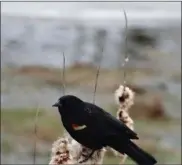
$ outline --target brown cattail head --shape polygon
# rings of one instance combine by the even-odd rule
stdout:
[[[134,123],[132,119],[129,114],[129,110],[130,108],[134,103],[134,92],[128,87],[120,85],[118,89],[115,92],[115,99],[117,104],[119,105],[116,116],[118,120],[122,121],[124,124],[132,130],[134,130]],[[120,158],[120,164],[124,164],[127,157],[127,155],[124,155],[119,153],[113,149],[111,149],[115,156],[119,156]]]
[[[122,85],[118,86],[120,87],[115,91],[115,100],[116,102],[119,106],[121,108],[124,110],[128,111],[128,110],[134,103],[134,98],[135,94],[134,93],[130,88],[126,87],[125,87]]]
[[[70,164],[87,164],[91,165],[102,164],[105,152],[105,149],[97,150],[94,153],[90,158],[82,163],[80,163],[88,157],[92,151],[92,150],[86,147],[85,147],[76,141],[67,134],[66,133],[63,137],[57,138],[59,139],[55,141],[52,146],[51,160],[49,164],[49,165],[53,165]]]
[[[72,164],[76,163],[72,157],[71,152],[70,154],[70,150],[71,146],[69,141],[68,138],[64,137],[60,137],[62,138],[57,138],[59,139],[55,141],[52,146],[51,156],[51,160],[49,164],[50,165],[55,165],[68,164]]]

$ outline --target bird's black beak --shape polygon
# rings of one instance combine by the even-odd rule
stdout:
[[[60,107],[62,105],[58,102],[56,102],[56,103],[51,106],[53,107]]]

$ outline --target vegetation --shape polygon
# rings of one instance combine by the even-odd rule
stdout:
[[[62,80],[61,76],[62,74],[62,70],[60,69],[49,68],[45,67],[35,66],[24,66],[26,67],[16,68],[11,71],[12,75],[16,76],[17,75],[22,75],[33,78],[34,79],[42,81],[52,86],[58,87],[62,88]],[[90,88],[88,87],[93,88],[94,82],[95,84],[95,79],[96,73],[97,71],[95,67],[89,64],[75,64],[75,65],[68,68],[66,68],[66,85],[69,86],[80,86]],[[116,69],[112,70],[106,69],[101,69],[100,73],[101,73],[98,80],[98,84],[102,84],[103,85],[99,85],[98,91],[106,91],[104,92],[110,91],[108,92],[115,90],[115,88],[119,85],[115,82],[121,82],[122,78],[123,70]],[[135,78],[148,76],[154,74],[158,74],[150,69],[143,69],[129,68],[131,69],[127,69],[128,76],[128,80],[132,81]],[[104,84],[102,83],[105,82]]]
[[[135,128],[139,134],[142,139],[137,143],[143,148],[154,155],[161,163],[168,161],[172,163],[179,163],[180,159],[180,153],[174,150],[170,149],[163,148],[160,146],[160,142],[154,134],[161,129],[166,131],[170,129],[174,125],[179,124],[180,121],[160,121],[148,120],[142,119],[144,120],[136,120]],[[33,109],[1,109],[1,116],[2,118],[1,123],[1,127],[4,133],[13,135],[17,135],[21,136],[32,143],[33,137],[35,137],[34,127],[35,123],[34,124],[35,119],[36,109],[32,108]],[[60,118],[57,111],[53,111],[42,109],[40,109],[37,125],[37,143],[42,142],[50,144],[62,134],[63,129]],[[12,140],[3,139],[1,143],[2,143],[2,152],[7,153],[16,151],[16,143],[14,143],[15,138]],[[105,164],[117,163],[119,159],[114,157],[111,153],[107,153],[105,160],[104,159]],[[40,150],[37,155],[48,157],[49,154],[47,150]],[[132,160],[127,159],[127,164],[133,164]],[[108,110],[114,114],[113,109]],[[173,157],[171,159],[170,156],[172,153]],[[30,151],[30,155],[32,155],[32,151]],[[21,141],[20,139],[16,139],[17,140]]]

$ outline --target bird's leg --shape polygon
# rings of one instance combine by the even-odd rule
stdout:
[[[90,154],[83,160],[82,160],[78,163],[84,163],[85,162],[92,157],[95,151],[96,150],[92,150]]]

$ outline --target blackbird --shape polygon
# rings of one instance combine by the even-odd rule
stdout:
[[[122,154],[126,154],[135,162],[140,165],[153,165],[157,163],[156,159],[148,153],[136,145],[132,140],[139,139],[137,134],[129,128],[123,123],[110,114],[94,104],[86,102],[73,95],[66,95],[59,98],[57,102],[52,107],[58,107],[58,110],[61,117],[62,123],[65,128],[70,135],[74,139],[81,144],[93,150],[92,155],[94,151],[108,146],[114,149]]]

